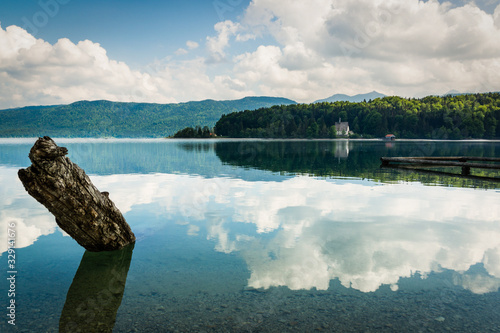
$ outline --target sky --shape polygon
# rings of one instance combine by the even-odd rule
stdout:
[[[271,96],[288,98],[305,104],[339,93],[351,95],[376,91],[389,95],[416,97],[446,93],[452,90],[463,92],[500,91],[500,0],[454,0],[450,2],[434,0],[289,0],[285,2],[276,0],[151,0],[143,1],[121,0],[1,0],[0,5],[0,109],[36,105],[66,104],[81,100],[106,100],[136,102],[174,103],[210,99],[221,100],[242,98],[246,96]]]

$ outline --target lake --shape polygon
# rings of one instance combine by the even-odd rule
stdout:
[[[325,332],[500,332],[500,182],[491,178],[500,176],[497,172],[478,170],[466,178],[450,175],[461,170],[414,171],[380,167],[380,156],[500,156],[500,142],[375,141],[337,140],[328,141],[174,140],[54,139],[58,145],[68,147],[70,159],[84,169],[98,188],[109,193],[137,236],[137,243],[120,251],[99,253],[87,252],[57,227],[54,216],[27,194],[17,176],[17,171],[31,164],[27,156],[36,139],[0,139],[0,232],[2,315],[0,332]],[[9,272],[7,231],[13,225],[15,237],[15,274]],[[15,299],[15,326],[9,324],[9,302]],[[14,275],[15,295],[8,296],[13,280],[6,280]]]

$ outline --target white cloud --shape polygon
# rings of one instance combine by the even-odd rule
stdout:
[[[306,85],[309,101],[329,95],[334,92],[357,93],[375,90],[409,96],[445,92],[451,87],[458,87],[462,91],[491,91],[500,89],[500,75],[498,71],[493,72],[487,68],[499,68],[500,56],[500,29],[498,25],[499,8],[492,16],[471,4],[455,7],[433,1],[424,2],[418,1],[319,0],[310,2],[291,1],[284,6],[269,0],[251,2],[242,22],[261,35],[270,34],[278,43],[282,53],[277,62],[274,57],[267,59],[267,64],[273,67],[273,72],[289,69],[290,85],[280,91],[300,100],[295,93]],[[350,70],[365,72],[364,78],[354,77],[339,74]],[[267,88],[274,85],[272,78],[263,77],[260,85]],[[322,70],[330,74],[322,78],[312,74]],[[256,50],[253,57],[262,57]],[[296,81],[298,75],[304,80]]]
[[[199,46],[200,45],[196,42],[192,41],[187,41],[186,44],[187,47],[191,50],[197,49]]]
[[[283,51],[277,46],[270,45],[268,46],[259,46],[257,50],[253,53],[246,53],[235,57],[236,64],[235,66],[236,76],[240,81],[244,82],[255,91],[260,91],[262,95],[277,96],[288,96],[292,95],[307,98],[310,92],[311,85],[315,85],[315,82],[309,82],[307,77],[308,73],[304,71],[294,71],[281,66],[280,62],[283,58]],[[296,84],[301,81],[300,85]]]
[[[98,44],[87,40],[74,44],[70,40],[63,38],[53,45],[40,39],[36,39],[24,30],[11,25],[4,30],[0,26],[0,91],[0,107],[8,107],[38,104],[48,104],[69,103],[79,100],[94,100],[98,99],[121,100],[132,100],[136,98],[146,101],[170,102],[175,101],[156,86],[149,84],[150,78],[149,74],[131,70],[125,63],[112,60],[107,57],[106,51]]]
[[[217,23],[214,28],[218,35],[215,37],[207,37],[207,49],[209,52],[209,62],[221,62],[226,60],[225,50],[229,45],[229,39],[236,34],[240,26],[229,20],[225,20],[227,21]]]
[[[26,31],[16,26],[11,26],[6,28],[6,30],[0,29],[0,49],[1,51],[0,56],[3,64],[7,59],[14,58],[21,49],[27,49],[37,43],[36,39],[32,36],[26,33]]]
[[[195,50],[196,49],[200,46],[199,45],[197,42],[192,41],[188,41],[186,42],[186,46],[188,49],[180,48],[174,53],[177,55],[185,55],[189,53],[189,51],[187,50]]]
[[[174,53],[177,55],[185,55],[189,53],[186,49],[182,48],[180,48]]]
[[[207,74],[207,66],[204,58],[199,58],[177,61],[168,58],[151,64],[141,71],[133,70],[126,64],[108,58],[106,50],[99,45],[88,40],[76,44],[64,38],[53,45],[40,39],[36,39],[24,30],[15,26],[9,26],[5,30],[0,27],[0,108],[6,108],[30,105],[45,105],[70,103],[80,100],[92,100],[105,99],[115,101],[125,101],[167,103],[212,98],[216,99],[241,98],[252,92],[244,88],[244,84],[236,79],[211,79]],[[190,51],[198,47],[197,43],[189,41],[185,44]],[[189,51],[180,48],[176,53],[180,55]],[[231,80],[235,84],[228,84]]]
[[[140,70],[132,70],[127,64],[110,59],[102,46],[91,41],[82,41],[76,44],[64,38],[53,45],[31,35],[21,28],[13,26],[0,30],[0,108],[38,104],[68,103],[83,99],[106,99],[120,101],[172,102],[206,99],[225,99],[240,98],[246,95],[267,95],[287,97],[302,102],[309,102],[337,93],[355,94],[376,90],[388,94],[407,96],[418,96],[443,93],[453,89],[465,92],[500,91],[500,6],[488,0],[477,2],[481,8],[468,1],[448,2],[408,0],[314,0],[310,1],[290,0],[285,7],[279,2],[271,0],[256,0],[251,2],[238,22],[225,20],[214,25],[214,33],[207,36],[204,49],[197,42],[189,40],[174,53],[186,60],[180,61],[167,57]]]
[[[495,25],[499,30],[500,28],[500,5],[498,5],[495,10],[494,13],[493,17],[494,19]]]
[[[208,75],[209,67],[205,58],[198,57],[194,59],[181,61],[166,60],[153,64],[149,67],[151,74],[150,83],[153,88],[172,96],[175,96],[178,101],[184,101],[210,99],[237,99],[254,94],[245,84],[236,78],[232,78],[227,75],[216,75],[213,79]]]
[[[255,34],[251,34],[247,33],[248,34],[242,34],[244,35],[238,34],[236,37],[236,41],[241,42],[245,42],[251,40],[255,40],[257,38]]]
[[[221,87],[225,90],[230,90],[237,91],[246,92],[247,95],[252,95],[253,93],[249,91],[245,90],[247,89],[246,83],[244,81],[236,79],[232,79],[231,77],[227,75],[222,75],[224,76],[216,76],[214,82],[217,85]]]

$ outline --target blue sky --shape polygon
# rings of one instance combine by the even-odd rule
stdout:
[[[166,1],[158,0],[139,1],[125,0],[68,0],[60,1],[1,0],[0,5],[0,21],[3,27],[14,25],[26,28],[28,32],[53,44],[60,38],[68,38],[75,43],[87,39],[100,44],[107,50],[110,58],[126,62],[132,66],[143,66],[155,59],[160,59],[172,54],[189,40],[204,43],[207,35],[213,32],[214,25],[220,21],[237,18],[248,4],[250,0],[209,1],[205,0],[170,0]],[[44,21],[44,17],[48,17],[47,24],[39,27]],[[39,12],[46,12],[47,16]]]
[[[376,90],[385,94],[413,97],[445,93],[451,89],[463,92],[500,91],[500,3],[496,0],[454,0],[450,2],[433,0],[290,0],[285,3],[278,0],[133,1],[129,0],[1,0],[0,8],[0,109],[28,105],[69,103],[79,100],[107,99],[118,101],[155,102],[163,103],[208,99],[234,99],[252,95],[285,97],[301,102],[309,102],[338,93],[351,95]]]

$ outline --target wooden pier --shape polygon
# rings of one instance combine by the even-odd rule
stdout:
[[[490,169],[495,169],[500,170],[500,164],[495,164],[500,162],[500,158],[488,157],[381,157],[382,166],[389,167],[407,167],[411,166],[412,168],[421,167],[419,168],[430,167],[461,167],[462,171],[461,175],[469,177],[471,168]]]

